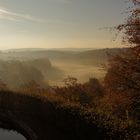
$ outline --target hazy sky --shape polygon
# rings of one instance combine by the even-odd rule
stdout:
[[[114,35],[107,30],[102,28],[107,27],[111,27],[123,23],[124,19],[126,15],[121,13],[126,10],[129,4],[124,2],[127,0],[0,0],[0,49],[17,48],[32,48],[30,47],[37,48],[35,47],[41,48],[45,47],[46,48],[55,48],[59,47],[62,48],[69,47],[67,48],[74,47],[91,47],[95,48],[100,47],[117,47],[118,44],[112,42]]]

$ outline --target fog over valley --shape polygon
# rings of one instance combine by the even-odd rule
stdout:
[[[107,53],[113,53],[113,54],[121,50],[119,49],[110,49],[86,50],[80,49],[72,50],[54,49],[50,50],[36,49],[17,49],[19,50],[14,49],[16,50],[1,51],[0,56],[0,79],[2,83],[6,84],[8,88],[15,89],[21,88],[33,82],[37,84],[42,87],[46,88],[49,86],[58,86],[63,85],[63,79],[67,77],[67,76],[71,76],[77,78],[79,82],[83,83],[89,80],[89,78],[96,78],[100,80],[102,80],[106,72],[106,71],[103,65],[107,64]]]

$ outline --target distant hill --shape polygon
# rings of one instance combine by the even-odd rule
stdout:
[[[39,50],[44,51],[46,50],[51,51],[49,50],[54,51],[80,51],[78,52],[83,51],[94,50],[96,49],[90,48],[20,48],[18,49],[8,49],[4,51],[7,52],[19,52],[23,51],[21,52],[30,51],[41,51]]]
[[[36,82],[40,87],[47,87],[48,85],[48,81],[51,80],[55,80],[60,78],[63,77],[63,72],[57,68],[52,66],[51,62],[47,59],[36,59],[32,60],[24,61],[15,60],[3,61],[5,60],[0,60],[0,81],[1,81],[6,84],[8,88],[12,89],[16,89],[21,87],[21,86],[29,83],[32,81]]]
[[[107,62],[108,58],[108,54],[112,54],[114,55],[118,53],[119,52],[124,51],[124,49],[118,48],[115,48],[111,49],[102,49],[92,50],[81,52],[77,54],[76,53],[75,60],[76,62],[77,60],[81,62],[83,64],[90,65],[94,65],[99,66]]]
[[[118,48],[114,48],[112,49],[98,49],[94,50],[78,51],[66,51],[54,50],[40,51],[36,52],[36,55],[38,55],[38,57],[46,57],[50,59],[51,61],[64,62],[76,64],[89,65],[100,66],[102,64],[106,63],[108,58],[108,54],[118,54],[116,53],[126,50],[124,49]]]
[[[109,49],[103,49],[85,50],[81,49],[74,51],[76,50],[68,50],[58,49],[54,50],[38,49],[20,49],[12,51],[9,51],[4,53],[0,53],[0,59],[9,60],[25,60],[40,59],[47,58],[51,61],[67,62],[72,63],[76,63],[86,65],[97,65],[97,66],[102,64],[106,62],[107,60],[107,53],[114,54],[123,50],[125,50],[126,49],[116,48],[113,48]]]
[[[52,85],[57,83],[59,84],[63,81],[64,77],[68,76],[69,75],[75,77],[79,80],[83,82],[87,81],[89,78],[93,77],[102,79],[104,76],[106,71],[104,70],[103,69],[102,65],[107,63],[108,58],[107,54],[115,54],[122,51],[124,51],[127,49],[113,48],[111,49],[103,49],[85,50],[81,49],[74,51],[76,50],[66,50],[60,49],[60,50],[32,49],[21,49],[9,51],[1,52],[0,55],[0,80],[1,80],[8,85],[12,87],[16,87],[16,85],[22,85],[22,84],[30,81],[33,80],[42,85],[47,82]]]

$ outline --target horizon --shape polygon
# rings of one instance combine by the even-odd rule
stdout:
[[[50,51],[48,50],[53,51],[51,50],[58,51],[81,51],[79,50],[83,51],[98,50],[113,49],[123,49],[124,47],[113,47],[109,48],[110,47],[106,48],[74,48],[76,47],[68,48],[28,48],[24,47],[26,48],[18,48],[4,49],[0,49],[1,52],[16,51],[22,51],[26,50],[24,51],[28,50],[32,51],[45,50]],[[127,48],[129,47],[125,47],[126,48]]]
[[[0,0],[0,22],[1,20],[0,27],[1,32],[0,35],[0,50],[30,48],[83,48],[112,48],[121,47],[121,41],[119,37],[117,41],[113,42],[115,35],[109,31],[110,30],[105,28],[113,27],[120,24],[124,22],[125,18],[124,14],[122,14],[127,8],[130,3],[126,3],[125,1],[119,0],[118,1],[114,0],[108,0],[104,1],[98,0],[90,1],[92,0],[75,0],[77,1],[71,0],[46,0],[48,1],[40,0],[41,1],[35,0],[23,0],[25,1],[13,0],[12,2],[9,0]]]
[[[140,106],[140,40],[140,0],[47,0],[0,0],[0,140],[64,140],[105,140],[109,139],[126,140],[134,140],[140,138],[140,127],[139,122],[140,114],[139,110]]]

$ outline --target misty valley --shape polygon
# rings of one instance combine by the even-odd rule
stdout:
[[[107,69],[108,69],[109,56],[114,56],[120,53],[130,56],[131,52],[130,48],[120,49],[113,48],[111,49],[70,49],[55,49],[51,50],[41,49],[30,49],[8,50],[0,52],[0,129],[0,139],[12,139],[25,140],[23,139],[32,140],[55,140],[59,139],[64,140],[77,140],[81,139],[86,140],[94,139],[94,140],[118,138],[121,140],[126,137],[126,133],[124,133],[124,128],[128,132],[134,133],[132,137],[136,136],[134,132],[137,128],[136,122],[138,118],[137,113],[137,108],[132,111],[132,118],[135,124],[131,123],[131,127],[135,127],[135,129],[129,130],[130,125],[124,125],[124,123],[128,124],[131,120],[126,113],[126,107],[129,106],[130,101],[123,95],[118,95],[106,94],[108,86],[104,83],[109,82]],[[118,105],[121,109],[118,114]],[[112,79],[111,83],[116,82]],[[126,103],[122,106],[121,102]],[[117,108],[113,107],[117,104]],[[114,69],[117,70],[118,66]],[[110,91],[113,87],[112,84]]]
[[[0,140],[140,140],[140,0],[49,0],[0,0]]]
[[[79,82],[83,83],[88,81],[90,77],[91,78],[97,78],[100,80],[102,80],[106,72],[106,71],[103,65],[107,64],[107,52],[112,52],[114,53],[120,50],[118,49],[112,49],[90,50],[84,50],[80,49],[76,50],[65,50],[61,49],[55,50],[45,50],[24,49],[20,50],[9,50],[0,53],[0,82],[2,82],[6,84],[7,88],[13,89],[17,89],[22,88],[26,86],[32,82],[34,82],[40,86],[46,88],[49,86],[61,86],[65,83],[62,82],[65,77],[70,76],[77,78]]]

